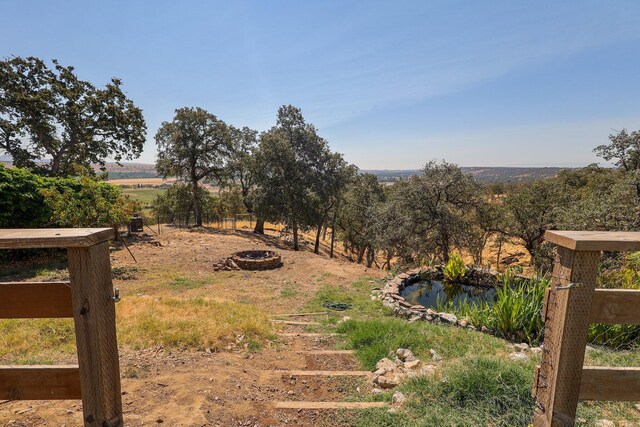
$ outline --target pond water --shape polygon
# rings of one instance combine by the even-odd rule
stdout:
[[[445,284],[440,281],[420,281],[404,288],[401,294],[407,302],[414,304],[436,309],[439,300],[441,304],[451,302],[455,308],[465,301],[472,303],[479,303],[485,301],[491,304],[495,300],[496,289],[489,287],[455,284]]]

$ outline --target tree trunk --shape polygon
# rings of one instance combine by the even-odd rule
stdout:
[[[317,229],[316,237],[315,241],[314,250],[314,254],[318,254],[319,252],[320,238],[322,230],[322,223],[319,223]]]
[[[336,227],[335,229],[336,223],[337,211],[338,207],[336,205],[336,209],[334,211],[331,226],[332,229],[331,234],[330,255],[331,258],[335,257],[334,256],[334,251],[335,237]]]
[[[363,247],[364,248],[359,248],[357,252],[357,262],[358,264],[362,263],[364,256],[365,252],[365,248]]]
[[[369,246],[368,246],[366,251],[367,253],[366,257],[367,263],[367,267],[370,268],[372,267],[374,259],[375,259],[375,253],[373,249]]]
[[[295,222],[292,227],[293,235],[293,248],[295,251],[299,251],[299,247],[298,230],[298,226]]]
[[[500,262],[502,248],[503,244],[503,240],[501,236],[499,238],[499,243],[497,255],[496,266],[496,270],[499,270],[499,266]]]
[[[254,228],[253,232],[259,234],[264,234],[264,226],[265,220],[262,218],[258,216],[256,219],[256,224]]]
[[[198,191],[198,181],[193,179],[192,184],[193,202],[194,206],[195,226],[202,226],[202,217],[201,206]]]

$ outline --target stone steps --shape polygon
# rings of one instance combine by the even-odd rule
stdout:
[[[322,371],[300,370],[275,370],[273,371],[267,371],[275,374],[279,374],[285,376],[349,376],[368,377],[372,377],[372,372],[368,371],[354,371],[350,370],[338,371],[328,371],[324,370]]]
[[[276,319],[273,319],[269,322],[274,323],[288,325],[309,326],[317,326],[321,324],[318,322],[295,321],[280,320]]]
[[[381,408],[385,408],[389,406],[387,402],[322,402],[300,401],[281,401],[279,402],[274,402],[274,407],[277,409],[313,410],[334,409],[362,409]]]

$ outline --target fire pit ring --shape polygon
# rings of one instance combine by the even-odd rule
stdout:
[[[248,250],[234,253],[231,258],[241,269],[248,270],[273,269],[282,266],[281,256],[274,251],[266,250]]]

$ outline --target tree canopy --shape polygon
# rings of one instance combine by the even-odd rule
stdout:
[[[69,176],[77,174],[80,168],[85,173],[92,173],[91,164],[104,166],[107,159],[111,158],[118,162],[137,158],[142,151],[146,133],[146,125],[141,111],[122,91],[121,80],[114,78],[102,88],[97,88],[92,83],[78,79],[73,66],[64,66],[53,60],[53,67],[49,68],[41,59],[14,57],[0,62],[0,149],[12,156],[14,166],[27,168],[42,175],[55,176]]]
[[[206,178],[222,181],[232,152],[232,143],[227,125],[212,114],[201,108],[181,108],[176,110],[173,122],[163,122],[155,137],[158,149],[158,154],[156,165],[157,172],[164,177],[175,176],[191,184],[192,189],[196,226],[202,226],[201,196],[198,190],[200,181]]]

